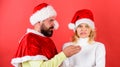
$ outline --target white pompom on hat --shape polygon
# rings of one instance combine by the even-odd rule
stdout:
[[[71,23],[68,24],[69,29],[71,29],[75,31],[76,27],[81,24],[84,23],[88,24],[90,27],[94,29],[95,28],[93,15],[91,11],[87,9],[83,9],[78,11],[77,11],[74,16],[71,22]]]
[[[41,3],[43,4],[40,4],[34,8],[33,13],[30,18],[30,22],[33,26],[34,25],[39,22],[41,22],[46,19],[53,16],[57,16],[57,14],[55,10],[52,6],[45,3]],[[55,24],[54,28],[57,29],[58,29],[59,25],[57,21],[55,20],[54,24]]]

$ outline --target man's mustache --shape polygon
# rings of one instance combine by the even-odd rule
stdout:
[[[48,29],[54,29],[54,26],[52,26]]]

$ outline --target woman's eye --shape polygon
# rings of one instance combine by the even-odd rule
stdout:
[[[89,28],[89,26],[87,25],[84,27]]]

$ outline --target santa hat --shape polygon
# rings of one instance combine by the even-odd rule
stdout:
[[[84,23],[88,24],[93,30],[95,28],[93,15],[91,11],[87,9],[82,9],[84,10],[80,10],[76,12],[71,22],[71,23],[68,24],[69,29],[75,30],[77,26],[83,23]]]
[[[30,18],[30,23],[33,25],[39,22],[41,22],[46,19],[53,16],[57,16],[57,14],[55,10],[52,6],[45,3],[41,3],[43,4],[40,4],[34,8],[32,16]],[[54,23],[55,24],[54,28],[57,29],[59,26],[58,22],[55,20]]]

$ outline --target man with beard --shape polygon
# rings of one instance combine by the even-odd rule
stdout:
[[[57,51],[53,41],[48,37],[51,37],[53,33],[53,30],[58,28],[58,24],[56,20],[55,21],[56,16],[56,12],[53,8],[53,7],[45,3],[43,3],[39,5],[34,8],[34,12],[30,18],[30,21],[31,23],[34,27],[34,29],[28,29],[27,32],[20,41],[18,49],[14,57],[11,62],[13,66],[18,67],[59,67],[60,65],[66,58],[71,56],[75,54],[80,51],[80,47],[76,46],[70,46],[66,48],[62,51],[59,54]]]

